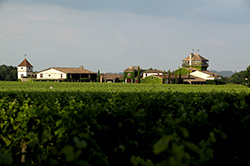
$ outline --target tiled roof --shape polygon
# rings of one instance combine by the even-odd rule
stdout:
[[[209,61],[209,60],[205,58],[198,54],[193,54],[193,56],[191,60],[193,61],[202,60]],[[188,56],[188,57],[182,60],[183,61],[189,61],[190,60],[190,56]]]
[[[124,79],[124,76],[123,75],[115,74],[103,74],[102,77],[104,80],[113,80],[117,78],[120,79]]]
[[[206,70],[199,70],[199,72],[201,72],[205,74],[207,74],[211,76],[221,77],[222,75],[216,73]]]
[[[158,70],[151,70],[144,72],[145,73],[164,73],[164,71]],[[166,73],[167,73],[167,72],[166,71]]]
[[[94,72],[90,71],[83,68],[73,68],[59,67],[53,67],[46,69],[39,72],[39,73],[50,69],[54,69],[62,72],[68,74],[97,74]]]
[[[18,67],[22,66],[29,67],[33,67],[28,61],[26,58],[18,65]]]
[[[138,70],[138,66],[131,66],[123,71],[126,71],[124,72],[129,71],[137,71]],[[142,67],[141,69],[140,67],[140,71],[143,71]]]

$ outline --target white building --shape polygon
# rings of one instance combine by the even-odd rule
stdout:
[[[157,75],[164,75],[164,71],[158,70],[148,70],[150,71],[143,72],[143,78],[148,77],[146,76]],[[166,74],[168,74],[167,71]]]
[[[85,69],[81,66],[78,68],[54,67],[49,68],[44,70],[37,73],[36,74],[36,78],[40,80],[60,80],[77,81],[83,82],[96,81],[96,77],[97,75],[96,73]]]
[[[219,74],[217,74],[207,70],[198,70],[196,71],[195,71],[191,73],[190,74],[190,75],[206,80],[219,80],[223,77]]]
[[[27,59],[26,58],[17,66],[18,74],[18,79],[20,79],[24,77],[27,77],[28,75],[33,73],[33,66],[29,63]]]

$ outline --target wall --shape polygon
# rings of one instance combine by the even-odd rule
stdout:
[[[164,73],[143,73],[143,78],[147,77],[148,76],[155,75],[163,75]],[[147,74],[147,76],[146,75]]]
[[[62,78],[65,79],[66,79],[66,74],[62,72],[58,71],[54,69],[50,69],[42,72],[39,72],[37,75],[37,79],[59,79],[61,78],[61,74],[63,74]],[[40,77],[41,74],[43,74],[43,78]]]
[[[18,74],[18,79],[20,79],[22,74],[24,75],[22,76],[29,76],[26,74],[34,72],[33,71],[33,67],[28,67],[22,66],[17,68]]]
[[[195,72],[189,74],[200,78],[202,78],[206,80],[214,80],[214,77],[207,78],[210,76],[210,75],[203,73],[199,71],[195,71]]]

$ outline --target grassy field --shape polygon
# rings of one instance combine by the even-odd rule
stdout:
[[[53,82],[0,82],[0,92],[18,92],[22,91],[31,92],[46,92],[50,91],[55,92],[76,92],[74,91],[83,92],[166,92],[170,91],[175,92],[184,92],[182,93],[191,92],[226,92],[231,93],[229,92],[236,93],[250,93],[250,88],[242,85],[201,85],[171,84],[161,84],[163,85],[155,84],[132,84],[118,83],[114,84],[108,83],[81,83],[73,82],[75,83]]]

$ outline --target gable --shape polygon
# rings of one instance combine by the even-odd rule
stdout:
[[[17,66],[19,67],[23,66],[24,67],[33,67],[28,61],[26,58]]]
[[[43,74],[45,73],[50,74],[66,74],[66,73],[59,71],[53,68],[49,68],[49,69],[44,70],[36,74]]]

